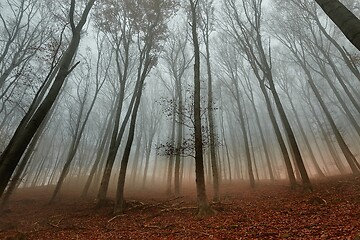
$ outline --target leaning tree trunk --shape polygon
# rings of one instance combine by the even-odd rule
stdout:
[[[320,167],[318,164],[306,134],[299,117],[297,112],[296,111],[294,104],[290,95],[287,91],[286,94],[287,95],[289,99],[290,105],[292,109],[301,134],[303,137],[303,139],[308,151],[310,159],[312,162],[316,172],[319,177],[324,178],[325,176]]]
[[[236,96],[236,100],[237,106],[240,122],[240,126],[242,131],[244,143],[246,160],[247,164],[247,168],[250,182],[251,189],[255,187],[255,180],[252,167],[252,163],[251,159],[250,148],[247,130],[246,127],[244,112],[245,111],[242,106],[240,102],[240,95],[238,83],[236,79],[232,79],[235,86]],[[242,105],[245,106],[245,104]]]
[[[269,80],[270,90],[271,91],[275,101],[279,114],[279,115],[284,126],[284,129],[289,141],[289,144],[294,154],[295,159],[294,159],[297,165],[300,172],[302,181],[303,183],[303,187],[308,190],[312,191],[312,186],[302,158],[296,139],[285,112],[277,92],[272,78],[272,75],[269,74],[267,78]]]
[[[114,210],[114,214],[118,214],[123,212],[124,208],[124,192],[126,172],[132,145],[134,137],[137,115],[141,99],[145,79],[147,75],[149,68],[150,64],[152,60],[150,56],[150,48],[148,48],[144,62],[145,61],[142,72],[141,73],[139,69],[137,83],[134,90],[134,96],[133,94],[135,100],[134,105],[130,105],[130,109],[132,109],[132,111],[129,129],[128,138],[125,147],[121,162],[120,170],[118,178],[116,196]],[[141,64],[139,68],[141,70]]]
[[[49,91],[43,101],[28,121],[22,121],[18,127],[20,131],[16,131],[10,142],[0,157],[0,196],[2,195],[14,171],[27,147],[46,115],[49,111],[57,97],[61,89],[66,78],[75,66],[71,67],[70,65],[74,57],[79,45],[81,36],[81,32],[90,11],[95,1],[96,0],[89,0],[79,22],[75,27],[73,20],[70,24],[72,29],[72,38],[67,49],[66,50],[61,61],[58,73]],[[75,4],[73,0],[70,9],[70,19],[73,19]],[[25,119],[29,116],[25,115]]]
[[[308,82],[316,97],[319,102],[320,105],[334,133],[340,147],[353,173],[359,174],[360,172],[357,161],[355,157],[345,142],[333,119],[329,111],[320,94],[311,77],[310,73],[306,72],[308,77]]]
[[[329,17],[339,28],[354,46],[360,51],[360,20],[350,11],[338,0],[315,0],[318,4],[324,11]]]
[[[129,129],[129,133],[127,141],[122,159],[121,164],[120,171],[118,179],[118,184],[117,188],[115,204],[114,209],[114,214],[118,214],[123,212],[124,208],[124,191],[126,172],[132,144],[134,137],[135,127],[138,109],[141,100],[142,84],[138,90],[138,95],[135,102],[132,113]]]
[[[274,113],[272,108],[268,93],[264,83],[259,80],[260,87],[261,89],[265,99],[268,112],[276,137],[278,141],[279,146],[281,150],[287,171],[290,184],[291,188],[294,189],[296,188],[297,184],[290,158],[288,150],[287,150],[285,142],[281,134],[281,132]]]

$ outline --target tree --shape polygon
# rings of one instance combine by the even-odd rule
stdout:
[[[301,168],[303,184],[305,188],[311,188],[311,184],[302,160],[301,154],[291,127],[276,89],[272,73],[271,52],[269,48],[269,55],[266,54],[267,51],[264,46],[261,27],[262,21],[262,0],[249,0],[243,2],[243,6],[245,18],[246,21],[242,20],[238,8],[237,1],[233,0],[225,0],[226,6],[225,14],[226,14],[225,30],[235,41],[238,53],[246,56],[245,57],[249,63],[259,83],[260,88],[265,98],[268,112],[276,134],[277,139],[283,155],[292,189],[296,187],[296,182],[293,170],[291,164],[289,154],[286,148],[285,142],[282,136],[271,105],[268,90],[269,89],[273,97],[287,136],[290,144],[290,150],[293,151],[296,163]]]
[[[255,186],[255,181],[252,167],[253,165],[251,157],[250,148],[250,143],[249,141],[250,133],[246,127],[245,104],[244,98],[241,96],[245,95],[243,94],[238,83],[244,81],[239,74],[239,70],[241,63],[235,54],[233,54],[226,52],[227,50],[223,49],[222,54],[222,62],[223,68],[227,78],[229,77],[230,83],[224,83],[230,92],[231,95],[235,101],[236,105],[235,109],[236,114],[236,118],[240,124],[240,126],[242,133],[245,153],[248,173],[249,178],[250,182],[250,185],[253,189]],[[242,78],[248,77],[247,75]]]
[[[0,194],[1,196],[12,175],[23,154],[35,133],[56,99],[64,82],[67,77],[76,66],[77,64],[70,66],[78,48],[80,42],[82,29],[86,22],[89,13],[96,0],[89,0],[86,4],[86,6],[80,17],[79,21],[76,24],[74,19],[76,0],[71,0],[69,12],[69,18],[72,34],[72,38],[61,60],[58,72],[53,83],[44,99],[34,113],[30,116],[26,114],[19,125],[6,148],[0,157]]]
[[[100,185],[97,195],[97,206],[102,206],[105,202],[111,174],[118,150],[120,146],[123,135],[130,116],[134,101],[132,100],[124,118],[121,122],[126,87],[133,73],[133,69],[131,66],[134,60],[131,54],[134,34],[134,24],[130,19],[127,7],[127,1],[121,1],[105,0],[101,2],[101,7],[95,13],[95,20],[97,28],[108,37],[115,53],[115,63],[117,74],[117,82],[113,85],[120,87],[116,91],[114,125],[112,129],[110,140],[106,157],[105,167],[104,167]]]
[[[130,17],[129,21],[132,21],[138,38],[137,45],[140,55],[138,59],[136,82],[134,93],[131,100],[135,104],[130,107],[132,110],[128,136],[121,162],[120,170],[118,179],[114,211],[115,215],[124,211],[124,191],[126,172],[134,135],[138,110],[144,86],[144,82],[150,71],[157,63],[158,55],[161,48],[160,43],[166,35],[167,31],[166,20],[176,11],[177,1],[168,1],[160,0],[143,2],[145,1],[137,1],[127,2]],[[143,17],[145,17],[147,21],[143,22]]]
[[[312,90],[322,109],[325,116],[329,123],[337,141],[353,173],[359,173],[360,171],[359,165],[354,155],[349,148],[344,139],[339,129],[336,125],[333,117],[318,88],[315,83],[315,78],[312,76],[314,75],[311,71],[310,64],[307,60],[306,48],[303,37],[298,35],[302,33],[300,26],[297,16],[291,15],[297,19],[291,23],[297,25],[290,29],[287,22],[286,26],[283,23],[279,22],[279,27],[282,31],[276,31],[275,35],[280,42],[289,49],[290,52],[295,63],[299,65],[303,70],[306,76],[306,80]]]
[[[201,6],[203,11],[202,18],[201,26],[202,34],[205,45],[205,56],[207,71],[208,86],[207,101],[207,108],[208,120],[209,136],[210,158],[211,165],[212,169],[213,183],[213,189],[214,193],[213,200],[217,202],[220,201],[219,190],[220,173],[218,167],[216,152],[215,126],[214,119],[214,107],[212,71],[211,65],[210,52],[210,35],[213,30],[214,12],[213,1],[212,0],[208,1],[204,1]]]
[[[210,206],[208,202],[207,197],[205,183],[203,151],[202,129],[201,116],[201,107],[200,105],[201,101],[200,90],[201,86],[200,73],[200,53],[198,36],[197,29],[197,9],[199,1],[189,0],[190,4],[190,15],[191,19],[190,21],[194,51],[194,126],[195,158],[196,186],[197,191],[198,215],[199,216],[211,215],[215,213]]]
[[[79,107],[77,116],[75,121],[74,126],[71,126],[72,133],[72,138],[71,143],[64,166],[50,201],[51,204],[55,199],[62,186],[63,182],[69,171],[70,165],[74,158],[81,140],[90,115],[95,105],[98,96],[101,89],[104,84],[106,77],[100,79],[98,75],[95,78],[95,88],[93,97],[87,110],[86,107],[87,100],[90,94],[90,83],[89,79],[91,76],[91,63],[87,62],[87,68],[78,77],[79,81],[77,84],[77,97],[76,101],[79,103]],[[85,81],[83,93],[80,92],[81,81]],[[70,109],[74,109],[73,105]]]

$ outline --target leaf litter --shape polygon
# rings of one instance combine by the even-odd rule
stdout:
[[[129,192],[126,204],[127,208],[124,214],[113,216],[111,200],[105,208],[96,209],[93,200],[79,200],[73,197],[64,198],[52,205],[47,205],[48,196],[41,188],[28,191],[19,191],[6,209],[0,216],[0,239],[16,240],[25,239],[125,239],[339,239],[360,240],[360,177],[352,176],[340,176],[319,180],[313,180],[314,192],[310,193],[302,190],[290,190],[286,182],[278,181],[273,183],[267,182],[259,182],[255,189],[251,189],[245,182],[222,183],[222,192],[221,203],[212,203],[212,207],[218,212],[214,217],[196,218],[196,195],[194,191],[184,191],[183,195],[176,197],[169,197],[158,192],[144,191],[133,195]]]

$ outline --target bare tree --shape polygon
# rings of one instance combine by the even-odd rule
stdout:
[[[26,148],[48,112],[53,104],[66,78],[71,72],[77,64],[71,67],[71,63],[74,57],[80,42],[82,29],[86,21],[88,15],[93,5],[95,0],[89,0],[86,4],[86,6],[80,17],[79,23],[75,23],[74,16],[76,1],[72,0],[69,11],[69,19],[72,32],[72,38],[61,60],[59,70],[56,77],[45,98],[36,110],[31,116],[25,115],[14,134],[8,145],[0,157],[0,194],[1,196],[23,154]]]
[[[153,66],[157,65],[157,60],[160,47],[160,43],[166,34],[167,30],[166,23],[167,19],[176,11],[176,1],[167,1],[159,0],[156,5],[151,1],[145,2],[135,1],[130,4],[128,9],[131,17],[129,20],[135,22],[135,29],[138,34],[138,41],[137,45],[140,55],[138,60],[136,80],[136,84],[131,101],[135,101],[132,110],[128,136],[121,162],[120,170],[118,179],[114,212],[115,214],[124,212],[124,191],[126,172],[135,130],[137,115],[143,90],[145,80]],[[143,22],[144,15],[147,18],[148,22]]]
[[[90,115],[95,105],[97,98],[102,87],[107,77],[100,79],[98,75],[95,78],[94,91],[93,96],[90,102],[88,109],[86,109],[87,100],[90,94],[90,83],[89,79],[91,79],[91,62],[87,62],[85,59],[86,65],[86,69],[83,70],[78,77],[79,81],[77,84],[77,97],[76,101],[79,103],[79,107],[77,116],[74,125],[71,130],[72,138],[71,143],[66,160],[57,184],[50,200],[51,204],[55,199],[62,186],[63,182],[69,171],[70,165],[72,162],[77,151]],[[84,91],[81,95],[81,81],[85,81]],[[73,111],[74,106],[70,107]],[[83,57],[89,57],[88,55]]]
[[[303,70],[305,74],[307,82],[311,88],[323,111],[329,123],[339,145],[351,169],[355,173],[359,173],[359,167],[356,159],[354,155],[350,150],[334,121],[329,109],[326,104],[318,88],[315,84],[314,78],[310,68],[307,59],[307,55],[305,51],[305,46],[303,38],[298,36],[301,32],[299,26],[291,30],[289,27],[279,23],[279,27],[281,31],[274,32],[276,36],[282,44],[288,48],[294,60]],[[298,24],[297,19],[296,18],[294,24]],[[292,32],[296,30],[298,32]]]
[[[210,51],[210,35],[213,30],[214,20],[214,13],[213,0],[208,0],[201,3],[202,11],[202,21],[200,25],[205,46],[205,58],[207,70],[207,84],[208,89],[207,98],[208,96],[207,103],[208,125],[209,131],[209,141],[210,159],[212,171],[213,181],[213,189],[214,193],[213,200],[216,202],[220,201],[219,190],[219,186],[221,177],[219,172],[218,167],[216,152],[216,148],[217,148],[215,136],[216,134],[215,126],[214,109],[213,84]]]
[[[202,128],[201,117],[201,107],[200,105],[201,101],[200,90],[201,86],[200,75],[200,53],[198,36],[197,29],[197,20],[198,22],[197,10],[199,1],[189,0],[190,6],[191,16],[190,14],[191,19],[190,22],[192,31],[192,37],[194,49],[194,127],[195,157],[197,198],[198,206],[198,216],[209,215],[214,214],[214,210],[210,206],[207,199],[205,184],[204,166],[203,151]]]
[[[283,154],[289,177],[292,188],[296,187],[296,183],[291,164],[288,152],[275,119],[268,94],[267,89],[271,91],[273,97],[286,133],[287,138],[289,141],[290,149],[294,154],[296,164],[300,169],[304,188],[311,189],[311,184],[306,170],[293,132],[276,89],[273,78],[270,50],[269,49],[269,54],[266,54],[267,50],[265,50],[261,29],[262,9],[262,0],[251,0],[243,2],[244,16],[246,21],[242,20],[238,8],[237,0],[226,0],[226,8],[225,13],[227,17],[228,28],[227,32],[233,37],[237,45],[240,49],[240,53],[245,54],[247,61],[249,62],[258,81],[265,98],[269,114],[275,130],[277,138]]]
[[[176,30],[176,34],[170,34],[167,42],[164,49],[162,56],[166,63],[171,78],[174,82],[174,84],[170,86],[165,85],[167,89],[173,95],[173,99],[177,102],[173,106],[171,114],[174,118],[173,120],[176,125],[176,135],[175,146],[173,146],[173,149],[180,149],[182,145],[183,140],[184,122],[184,97],[183,88],[186,84],[186,80],[185,76],[186,70],[190,67],[191,63],[191,58],[187,52],[187,39],[185,35],[186,31],[180,28]],[[180,164],[181,158],[180,154],[175,154],[174,191],[177,196],[180,192]],[[171,177],[173,169],[171,161],[170,160],[169,170],[172,171],[168,173]],[[167,190],[169,194],[171,191],[171,185],[169,185]],[[172,179],[168,179],[168,184],[171,184]],[[163,80],[164,84],[168,81]]]

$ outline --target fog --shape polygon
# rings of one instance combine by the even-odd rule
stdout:
[[[186,189],[200,190],[202,177],[209,195],[205,198],[216,197],[223,184],[233,182],[245,183],[255,188],[259,182],[285,181],[290,187],[299,183],[310,190],[312,179],[359,172],[360,118],[360,57],[358,49],[348,40],[315,1],[281,0],[265,1],[257,0],[189,1],[153,1],[63,1],[50,3],[33,0],[10,0],[0,3],[0,152],[0,175],[2,204],[7,203],[13,191],[27,188],[42,187],[51,191],[50,202],[56,201],[63,190],[72,187],[78,197],[95,199],[99,207],[106,198],[116,199],[120,206],[116,211],[122,212],[122,201],[127,192],[156,191],[178,196]],[[343,2],[358,17],[360,4],[355,1]],[[200,75],[196,76],[196,47],[199,47]],[[198,126],[200,126],[202,156],[199,162],[199,145]]]

